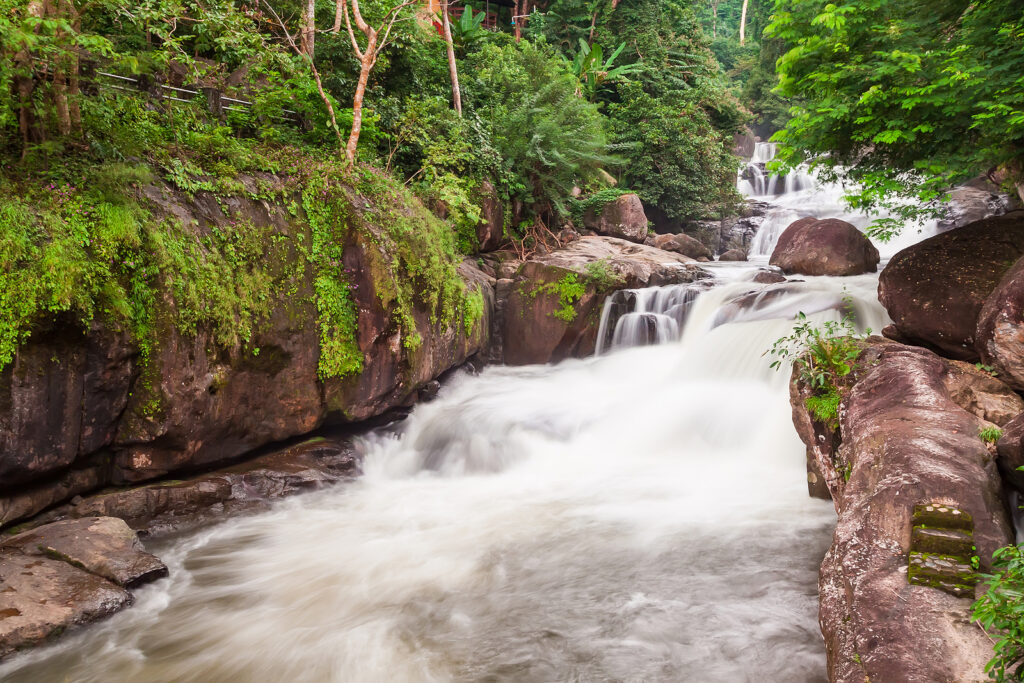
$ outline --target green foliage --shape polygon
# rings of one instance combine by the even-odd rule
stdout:
[[[847,196],[852,207],[868,211],[884,208],[896,215],[893,220],[876,222],[874,234],[883,238],[899,231],[907,222],[935,214],[950,186],[997,167],[1005,170],[1014,184],[1024,182],[1024,17],[1016,0],[973,3],[966,0],[861,0],[837,5],[826,0],[778,0],[769,33],[789,47],[778,63],[781,96],[800,98],[785,129],[774,136],[782,145],[779,158],[789,165],[808,160],[829,179],[849,180],[860,185]]]
[[[993,555],[993,573],[982,577],[987,584],[986,591],[973,605],[973,617],[994,641],[994,655],[984,669],[991,679],[998,681],[1020,680],[1024,674],[1024,546],[1012,545],[997,549]]]
[[[564,63],[548,49],[523,40],[519,43],[488,43],[478,52],[468,57],[463,86],[476,113],[489,129],[493,146],[501,153],[507,195],[535,205],[537,211],[564,214],[572,188],[597,178],[599,168],[612,161],[607,155],[603,120],[596,106],[575,95],[577,82]]]
[[[776,340],[768,353],[776,358],[769,366],[779,371],[784,365],[791,365],[796,376],[810,388],[811,394],[805,405],[819,420],[833,427],[837,425],[841,380],[852,372],[861,351],[856,342],[859,337],[852,312],[848,312],[838,321],[827,321],[815,326],[802,311],[797,317],[797,323],[791,334]],[[851,304],[847,298],[847,308]]]
[[[625,284],[624,278],[613,270],[607,260],[602,259],[587,264],[584,269],[587,280],[598,292],[608,292],[621,287]]]
[[[600,45],[590,45],[581,38],[579,42],[579,50],[570,63],[572,73],[576,76],[580,83],[581,92],[586,99],[593,101],[602,85],[621,79],[628,74],[642,68],[642,63],[637,62],[613,66],[616,59],[622,52],[625,47],[625,42],[620,43],[607,60],[603,60],[603,51]]]
[[[577,315],[574,305],[586,294],[586,284],[580,281],[576,273],[568,273],[556,282],[551,282],[541,285],[534,290],[533,295],[542,294],[557,295],[559,306],[551,315],[569,325],[575,320]]]
[[[487,14],[483,10],[475,14],[472,5],[466,4],[463,12],[458,21],[450,23],[453,42],[460,48],[466,48],[485,39],[489,33],[481,26]]]
[[[979,436],[981,440],[987,443],[996,443],[1002,436],[1003,430],[998,427],[992,426],[988,426],[979,430]]]
[[[996,377],[1000,374],[991,366],[978,362],[975,363],[975,367],[985,373],[993,377]]]

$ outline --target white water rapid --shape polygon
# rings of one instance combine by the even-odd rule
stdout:
[[[809,278],[777,288],[779,295],[736,298],[762,289],[749,281],[763,257],[748,264],[709,264],[718,280],[713,288],[680,287],[620,294],[616,321],[607,310],[602,338],[606,354],[551,366],[495,367],[452,379],[433,402],[418,406],[398,430],[382,431],[362,440],[365,475],[357,481],[279,502],[268,512],[228,520],[208,530],[151,547],[170,566],[170,577],[138,590],[136,606],[44,649],[23,654],[0,666],[3,681],[262,682],[604,682],[797,683],[825,681],[825,654],[817,622],[817,571],[835,523],[832,505],[806,495],[804,452],[791,424],[786,374],[770,370],[764,352],[791,329],[797,311],[836,320],[844,295],[851,296],[860,324],[878,330],[888,321],[876,298],[877,277]],[[800,214],[839,212],[809,189],[781,197]]]

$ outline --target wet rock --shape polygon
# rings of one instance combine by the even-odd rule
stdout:
[[[721,254],[718,259],[719,261],[728,262],[743,262],[747,261],[747,256],[745,251],[738,249],[730,249]]]
[[[101,465],[94,465],[89,467],[67,471],[57,479],[35,485],[22,487],[6,496],[0,497],[0,526],[6,526],[14,522],[26,519],[44,510],[83,493],[97,489],[106,481],[106,468]]]
[[[972,596],[961,590],[961,598],[930,586],[907,583],[912,562],[931,573],[949,570],[955,580],[966,568],[910,558],[915,506],[931,501],[963,511],[974,519],[973,542],[983,563],[996,548],[1011,542],[1012,530],[1001,494],[1001,482],[991,454],[977,433],[989,423],[957,402],[968,392],[949,388],[981,378],[967,373],[955,376],[959,369],[930,351],[875,339],[858,360],[857,378],[842,403],[839,448],[825,454],[823,465],[832,470],[831,487],[839,518],[831,547],[822,563],[820,579],[820,621],[826,642],[830,681],[874,680],[915,683],[984,680],[984,664],[992,657],[991,640],[970,621]],[[815,438],[802,430],[802,439]],[[983,386],[972,393],[988,393]]]
[[[135,587],[166,576],[168,572],[166,565],[153,555],[146,553],[135,532],[121,519],[110,517],[87,517],[79,519],[59,521],[20,534],[5,541],[4,547],[19,549],[27,555],[42,555],[57,558],[127,588]]]
[[[976,342],[980,314],[986,301],[1024,252],[1024,211],[1017,211],[1000,217],[987,219],[932,237],[899,252],[888,263],[879,278],[879,299],[888,312],[902,338],[956,359],[974,361],[979,358]],[[988,336],[994,334],[994,327],[988,327],[999,317],[989,313],[985,329]]]
[[[668,251],[675,252],[694,259],[704,258],[709,260],[712,256],[711,251],[703,244],[699,241],[685,234],[680,233],[678,234],[660,234],[651,238],[651,246]]]
[[[837,219],[819,219],[808,217],[794,222],[782,233],[770,258],[770,264],[779,267],[786,274],[849,276],[875,271],[880,259],[878,251],[866,236],[850,223]]]
[[[985,301],[979,314],[975,335],[975,345],[983,363],[992,367],[1004,381],[1019,390],[1024,390],[1024,257],[1009,270]]]
[[[599,212],[592,209],[587,211],[583,218],[584,226],[593,230],[602,235],[619,238],[642,243],[648,234],[648,219],[638,195],[630,193],[622,195],[612,201],[605,204]]]
[[[1003,425],[1003,432],[997,443],[998,462],[1000,470],[1005,481],[1019,493],[1024,494],[1024,472],[1018,468],[1024,467],[1024,412]]]
[[[549,254],[532,258],[522,265],[508,289],[508,299],[496,305],[504,311],[502,330],[498,336],[504,341],[504,363],[517,365],[548,362],[592,354],[595,348],[601,309],[607,295],[618,289],[691,282],[708,276],[690,258],[663,250],[608,237],[584,237]],[[595,277],[594,264],[600,262],[602,277]],[[574,282],[576,287],[565,287]]]
[[[759,270],[755,275],[752,281],[761,284],[776,284],[786,281],[786,277],[780,273],[766,270]]]
[[[949,229],[962,227],[971,223],[995,216],[999,216],[1019,207],[1015,200],[1003,192],[993,183],[982,177],[953,189],[950,193],[950,200],[945,209],[945,215],[939,221],[939,228]]]
[[[504,240],[504,206],[499,197],[496,189],[490,181],[484,180],[480,187],[481,213],[481,221],[477,228],[477,237],[480,252],[489,252],[498,249]]]
[[[6,551],[0,553],[0,658],[56,637],[68,629],[104,618],[131,604],[133,599],[126,589],[63,561],[42,556]]]

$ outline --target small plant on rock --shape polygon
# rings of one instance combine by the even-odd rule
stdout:
[[[993,366],[987,365],[980,362],[976,362],[975,365],[976,369],[980,370],[984,372],[992,377],[997,377],[999,374]]]
[[[1011,545],[996,550],[993,556],[993,574],[982,577],[987,584],[987,591],[974,603],[972,616],[994,641],[994,656],[984,668],[989,677],[997,681],[1020,681],[1024,675],[1024,545]]]
[[[861,351],[856,342],[862,336],[857,333],[854,316],[850,309],[851,299],[844,298],[847,311],[839,321],[826,321],[819,325],[813,324],[802,311],[797,317],[797,324],[790,335],[778,339],[767,353],[775,357],[770,366],[777,371],[787,364],[793,367],[794,373],[811,388],[812,395],[806,399],[805,405],[816,419],[834,428],[838,425],[839,405],[841,399],[839,381],[851,373]]]
[[[1003,432],[1000,428],[993,426],[988,426],[979,430],[979,438],[986,443],[996,443],[1002,436]]]

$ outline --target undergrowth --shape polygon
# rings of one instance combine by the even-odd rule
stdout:
[[[974,603],[972,617],[994,641],[994,656],[984,668],[989,677],[997,681],[1020,681],[1024,675],[1024,598],[1024,545],[1010,545],[996,550],[993,555],[993,573],[981,577],[986,583],[986,592]]]

